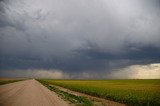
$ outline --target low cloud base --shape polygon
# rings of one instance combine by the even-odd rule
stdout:
[[[99,73],[101,72],[86,71],[77,73],[78,72],[72,73],[66,73],[61,70],[55,69],[45,70],[40,69],[36,70],[37,69],[31,70],[32,69],[24,70],[8,70],[4,71],[0,74],[2,78],[3,77],[20,77],[37,78],[43,78],[60,79],[160,79],[160,63],[155,63],[157,64],[138,65],[133,65],[123,68],[108,72],[108,71]]]

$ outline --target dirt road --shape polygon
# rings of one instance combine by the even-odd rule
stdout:
[[[53,92],[52,92],[45,87],[37,81],[33,79],[31,80],[21,81],[0,86],[0,106],[67,106],[70,105],[59,97]]]

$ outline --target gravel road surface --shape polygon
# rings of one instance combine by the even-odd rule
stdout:
[[[58,96],[56,93],[52,92],[45,87],[37,81],[33,79],[31,80],[29,80],[21,81],[0,86],[0,106],[69,106],[69,104],[59,97]]]

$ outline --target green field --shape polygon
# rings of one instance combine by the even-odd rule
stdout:
[[[39,82],[45,86],[50,90],[55,92],[56,93],[64,99],[69,101],[71,101],[69,102],[74,104],[74,106],[93,106],[93,105],[92,101],[82,96],[79,96],[71,94],[67,92],[65,92],[57,88],[53,85],[49,85],[51,84],[46,82],[47,81],[42,80],[38,80]]]
[[[0,78],[0,85],[11,83],[24,80],[25,79],[17,79],[5,78]]]
[[[128,104],[129,105],[152,106],[160,106],[160,79],[154,80],[53,80],[47,79],[49,80],[44,79],[46,80],[40,80],[46,83],[56,85],[70,89],[76,91],[84,93],[98,97],[104,98],[110,100],[116,101],[122,103]]]

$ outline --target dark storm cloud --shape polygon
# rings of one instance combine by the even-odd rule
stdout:
[[[132,1],[124,0],[120,1],[116,0],[91,0],[82,0],[78,1],[72,0],[48,0],[44,1],[38,0],[29,0],[25,1],[17,0],[2,0],[0,3],[0,70],[23,69],[21,70],[30,69],[58,69],[70,73],[79,73],[88,71],[91,72],[102,72],[109,71],[115,68],[123,67],[134,64],[145,64],[159,62],[160,58],[160,22],[160,4],[159,0],[130,0]]]

